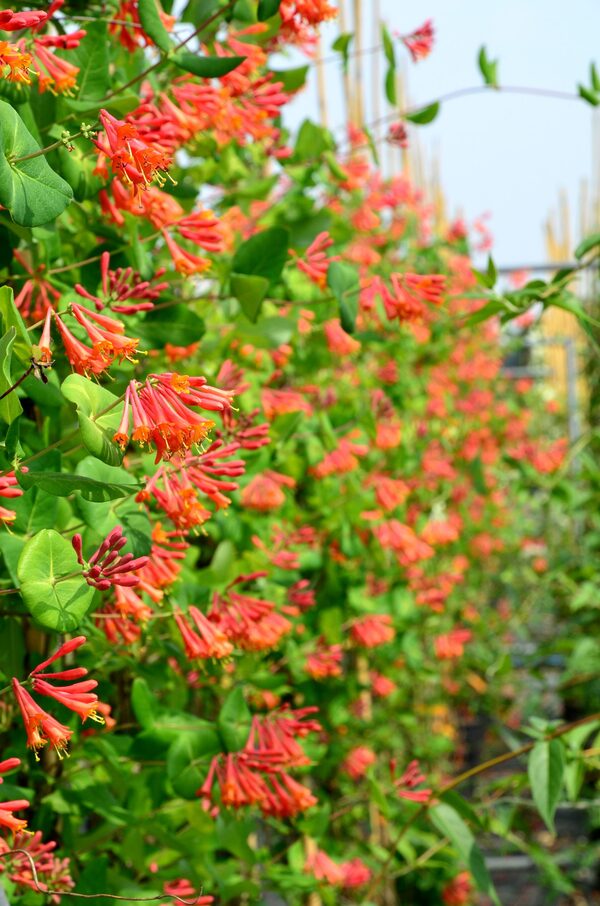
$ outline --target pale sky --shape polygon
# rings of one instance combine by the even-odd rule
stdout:
[[[559,189],[565,189],[570,199],[574,223],[582,179],[599,186],[600,173],[592,174],[592,123],[594,110],[582,102],[490,92],[447,102],[435,122],[426,127],[413,127],[430,158],[436,152],[441,164],[442,184],[452,212],[460,210],[469,221],[489,211],[496,263],[502,267],[546,261],[543,224],[549,212],[557,207]],[[595,59],[600,70],[600,0],[385,0],[380,0],[381,12],[391,31],[408,33],[431,17],[437,34],[434,51],[428,59],[412,65],[399,43],[396,56],[407,63],[410,102],[416,106],[430,102],[442,93],[482,83],[475,59],[481,44],[486,44],[490,58],[499,58],[499,83],[574,92],[578,81],[588,82],[589,63]],[[340,68],[336,61],[326,65],[330,127],[344,125]],[[295,127],[306,117],[317,118],[316,78],[313,71],[307,89],[287,108],[286,122]],[[374,0],[362,0],[365,48],[380,44],[374,19],[376,7]],[[331,25],[324,29],[324,52],[328,56],[339,27]],[[371,55],[364,56],[365,83],[370,97]],[[298,65],[291,58],[280,67]],[[578,239],[578,221],[574,228],[574,241]]]

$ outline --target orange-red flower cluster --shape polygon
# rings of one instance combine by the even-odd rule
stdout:
[[[89,718],[103,724],[105,718],[98,714],[100,704],[97,695],[91,691],[97,686],[96,680],[84,680],[61,686],[56,686],[48,680],[80,680],[87,675],[87,669],[80,667],[71,668],[56,672],[45,672],[46,668],[62,657],[74,651],[87,641],[85,635],[67,641],[53,654],[34,669],[29,677],[34,692],[51,697],[69,709],[77,713],[83,722]],[[49,742],[61,759],[67,752],[67,746],[73,732],[41,708],[20,682],[13,676],[12,683],[13,692],[22,716],[27,735],[27,747],[34,749],[35,759],[39,761],[38,750]]]

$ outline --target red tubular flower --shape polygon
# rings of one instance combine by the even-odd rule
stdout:
[[[40,673],[57,660],[81,647],[88,639],[84,636],[79,636],[67,641],[60,646],[51,656],[34,668],[30,675],[34,675]],[[48,676],[52,675],[57,677],[63,674],[44,674]],[[87,671],[83,668],[77,668],[83,670],[85,675]]]
[[[194,212],[178,221],[175,227],[181,236],[193,242],[205,250],[215,252],[224,251],[224,238],[219,219],[210,210],[204,209]]]
[[[241,495],[241,503],[245,508],[262,512],[268,512],[278,508],[285,502],[285,495],[281,487],[295,488],[296,483],[293,478],[271,470],[266,470],[265,472],[254,477],[244,489]]]
[[[438,636],[434,641],[435,654],[438,659],[443,660],[457,659],[464,654],[464,645],[472,638],[472,632],[468,629],[457,628],[446,634]]]
[[[116,360],[121,361],[126,360],[135,363],[134,357],[140,339],[132,339],[125,336],[123,323],[115,319],[91,311],[73,302],[71,309],[74,316],[84,329],[93,345],[90,358],[97,360],[104,360],[106,369]]]
[[[133,197],[139,199],[141,191],[155,181],[160,185],[164,185],[171,160],[162,148],[152,146],[141,139],[137,128],[131,123],[117,119],[105,110],[101,109],[99,115],[105,133],[95,142],[100,153],[110,159],[112,170],[124,185],[128,186]]]
[[[350,751],[342,763],[341,768],[352,780],[358,780],[366,774],[368,768],[376,762],[376,755],[371,749],[365,746],[357,746]]]
[[[189,377],[171,373],[151,374],[140,388],[137,381],[130,382],[126,391],[125,404],[120,425],[113,438],[124,450],[129,438],[129,413],[131,408],[133,427],[132,439],[142,444],[151,443],[156,447],[156,464],[162,459],[168,460],[176,453],[184,455],[186,451],[203,440],[214,426],[214,422],[205,419],[187,407],[194,406],[207,410],[225,412],[231,408],[232,393],[209,386],[204,377]]]
[[[471,877],[468,871],[463,871],[446,884],[442,891],[442,900],[445,906],[465,906],[472,901],[471,897],[473,892]]]
[[[54,94],[58,93],[71,95],[77,84],[77,76],[79,72],[79,68],[50,52],[41,40],[35,38],[34,42],[33,61],[38,77],[38,85],[41,93],[48,89]]]
[[[350,627],[350,636],[354,643],[365,648],[372,648],[386,643],[392,640],[395,636],[395,631],[392,624],[392,617],[386,614],[380,614],[357,619]]]
[[[28,800],[12,800],[8,801],[0,802],[0,827],[6,828],[12,832],[16,833],[24,829],[27,825],[27,820],[16,818],[13,812],[21,810],[30,806]],[[3,774],[19,766],[21,762],[19,758],[9,758],[0,762],[0,774]],[[0,776],[0,784],[4,781]]]
[[[37,26],[44,22],[48,17],[47,12],[37,10],[14,12],[10,9],[0,10],[0,30],[9,31],[16,31]]]
[[[400,121],[389,126],[387,137],[386,135],[386,141],[390,144],[402,148],[407,148],[409,144],[408,133],[405,124]]]
[[[422,773],[417,760],[413,760],[409,764],[407,768],[400,778],[394,780],[394,785],[397,791],[398,797],[411,801],[423,803],[429,801],[433,791],[429,789],[416,790],[415,788],[427,780]],[[392,775],[394,772],[395,762],[392,765]]]
[[[328,678],[341,676],[342,672],[342,661],[343,653],[340,645],[326,646],[322,640],[320,640],[318,649],[307,656],[305,667],[306,672],[315,680],[319,680]]]
[[[210,266],[211,263],[209,259],[204,257],[195,255],[178,245],[170,233],[166,229],[162,229],[162,233],[171,256],[176,270],[183,275],[188,276],[206,271]]]
[[[361,343],[349,335],[343,328],[339,319],[335,318],[324,323],[323,328],[328,348],[334,354],[340,357],[344,357],[352,354],[361,348]]]
[[[237,592],[232,589],[237,584],[244,583],[267,574],[264,573],[239,576],[229,587],[223,595],[215,592],[212,602],[209,619],[218,625],[232,642],[244,650],[258,651],[268,649],[278,644],[282,637],[291,630],[292,625],[286,618],[275,612],[275,603]]]
[[[323,460],[309,470],[314,476],[320,479],[332,475],[339,475],[346,474],[355,470],[359,467],[359,461],[358,457],[366,455],[370,449],[365,445],[354,442],[349,436],[341,438],[336,449],[326,454]]]
[[[174,881],[165,882],[163,886],[164,893],[170,897],[184,898],[192,902],[196,906],[209,906],[214,903],[214,897],[209,895],[199,895],[191,883],[185,879],[178,879]],[[161,906],[170,906],[170,904],[161,904]]]
[[[418,61],[425,58],[431,53],[433,46],[435,34],[432,19],[427,19],[424,24],[413,32],[400,38],[409,51],[414,62]]]
[[[14,470],[0,477],[0,498],[14,499],[22,496],[23,490],[18,484]],[[16,512],[7,508],[0,506],[0,523],[12,523],[16,518]]]
[[[340,867],[344,873],[344,878],[342,882],[342,886],[347,889],[353,889],[365,885],[371,880],[372,874],[370,868],[366,865],[358,857],[341,864]]]
[[[305,610],[315,606],[316,602],[315,591],[310,586],[310,581],[306,579],[301,579],[291,586],[288,590],[287,597],[291,606],[301,610]]]
[[[62,725],[41,708],[17,680],[12,678],[12,687],[16,700],[21,712],[27,736],[27,747],[33,749],[36,760],[39,760],[38,750],[50,742],[61,760],[67,752],[68,742],[73,733],[70,729]]]
[[[323,850],[316,849],[310,853],[305,863],[304,870],[312,873],[317,880],[326,881],[328,885],[340,886],[344,883],[345,872],[342,866],[332,860]]]
[[[229,657],[233,651],[233,646],[225,633],[211,622],[195,606],[189,606],[189,612],[199,633],[192,630],[182,614],[176,614],[175,619],[182,635],[187,656],[191,658],[215,658],[219,659]]]
[[[79,374],[101,374],[111,362],[108,353],[110,349],[110,344],[104,342],[91,349],[75,337],[69,330],[58,315],[53,311],[54,319],[63,343],[65,353],[70,363]]]
[[[5,41],[0,41],[0,71],[5,74],[2,76],[9,81],[21,84],[31,84],[30,72],[33,61],[31,54],[24,52],[17,44],[13,44]]]
[[[60,34],[46,35],[36,38],[36,43],[46,47],[52,47],[67,50],[74,49],[78,47],[81,41],[88,33],[84,30],[78,30],[64,34]]]
[[[64,706],[78,714],[82,721],[90,718],[99,723],[104,724],[104,718],[97,714],[98,696],[90,691],[98,686],[96,680],[87,680],[66,686],[58,687],[53,685],[40,676],[34,676],[32,685],[35,692],[53,698]],[[58,678],[65,679],[66,677],[56,674]],[[49,735],[46,729],[44,735]],[[56,723],[51,719],[54,727]],[[45,724],[42,720],[42,729]]]
[[[11,847],[5,840],[0,839],[0,870],[0,874],[5,873],[12,883],[19,888],[26,888],[38,893],[40,889],[44,891],[67,892],[75,886],[69,872],[69,859],[59,859],[53,853],[57,845],[55,841],[42,842],[42,834],[38,831],[33,834],[26,831],[22,831],[15,834]],[[50,899],[56,903],[60,901],[59,893],[53,893]],[[20,851],[8,855],[8,849]],[[35,878],[32,869],[31,860],[35,867]]]
[[[328,268],[331,262],[339,260],[340,256],[327,256],[327,249],[333,245],[333,240],[330,236],[328,231],[323,231],[316,237],[306,250],[303,258],[298,257],[297,262],[298,268],[314,283],[322,289],[326,286]]]
[[[305,738],[308,734],[322,731],[322,726],[315,720],[305,720],[309,716],[318,712],[318,708],[314,707],[293,710],[288,707],[284,707],[264,717],[254,716],[248,740],[244,751],[258,755],[264,752],[269,752],[269,756],[278,762],[281,766],[296,767],[308,765],[310,761],[299,744],[296,738]]]

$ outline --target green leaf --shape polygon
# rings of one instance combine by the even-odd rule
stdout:
[[[30,335],[14,302],[14,297],[13,288],[6,286],[0,287],[0,316],[2,319],[2,324],[5,331],[9,330],[9,328],[14,327],[16,334],[13,346],[13,354],[24,364],[29,365],[32,354],[32,345]]]
[[[434,103],[413,113],[407,113],[403,115],[403,118],[415,124],[422,125],[428,124],[436,118],[440,109],[440,102],[434,102]]]
[[[600,76],[597,70],[595,63],[592,62],[590,66],[590,79],[592,87],[595,92],[600,92]]]
[[[329,265],[327,276],[327,284],[338,301],[340,318],[343,329],[348,333],[354,333],[356,317],[358,312],[358,298],[360,287],[358,273],[354,267],[343,262],[335,261]]]
[[[585,256],[588,252],[597,247],[600,246],[600,233],[594,233],[584,238],[575,249],[574,255],[579,260]]]
[[[392,38],[386,25],[382,23],[381,30],[384,54],[391,67],[395,68],[396,61],[394,44]]]
[[[272,227],[255,234],[239,246],[235,253],[232,264],[232,273],[240,275],[252,275],[264,277],[271,283],[278,280],[288,257],[289,237],[289,231],[280,227]]]
[[[50,168],[43,154],[17,163],[11,161],[39,152],[40,148],[16,111],[4,101],[0,101],[0,204],[7,208],[13,220],[21,226],[32,227],[47,223],[59,216],[72,200],[73,194],[69,185]]]
[[[297,91],[305,85],[307,76],[310,67],[307,65],[285,70],[271,70],[274,81],[281,82],[286,93],[292,93]]]
[[[482,46],[478,55],[478,65],[484,79],[485,84],[498,89],[498,83],[497,72],[498,62],[497,60],[493,61],[488,58],[485,46]]]
[[[135,479],[123,468],[113,467],[89,455],[79,462],[76,468],[77,475],[85,476],[103,484],[130,486],[130,499],[118,498],[105,502],[93,502],[82,497],[77,500],[77,508],[88,526],[97,534],[103,537],[120,524],[128,541],[128,547],[136,557],[148,555],[151,548],[151,525],[146,510],[132,497],[139,487]]]
[[[530,753],[528,760],[528,774],[534,801],[541,816],[551,832],[555,834],[554,816],[562,788],[565,763],[564,749],[561,740],[555,740],[537,742]]]
[[[259,0],[257,15],[259,21],[264,21],[272,17],[278,13],[281,1],[282,0]]]
[[[298,132],[294,152],[294,158],[298,163],[308,159],[317,163],[321,154],[325,151],[334,149],[335,145],[330,132],[326,129],[315,124],[306,119],[302,124]]]
[[[221,751],[221,741],[218,733],[214,725],[204,721],[204,725],[194,728],[193,732],[184,734],[174,740],[169,749],[167,756],[167,775],[176,794],[186,799],[194,799],[206,776],[210,758]]]
[[[89,586],[81,574],[81,567],[70,542],[55,531],[44,529],[25,544],[18,563],[17,572],[20,584],[20,592],[26,607],[40,625],[61,632],[72,632],[78,628],[94,597],[94,589]]]
[[[215,56],[205,56],[181,51],[172,55],[170,58],[174,64],[180,68],[197,76],[207,78],[217,78],[225,75],[234,70],[245,61],[246,57],[238,56],[219,57]]]
[[[150,730],[154,727],[156,718],[156,697],[149,688],[147,681],[142,677],[138,676],[133,679],[131,694],[131,704],[136,719],[144,729]]]
[[[386,98],[391,105],[395,106],[397,102],[396,77],[395,68],[390,67],[386,74],[384,85]]]
[[[240,303],[241,308],[247,319],[253,323],[257,321],[261,308],[262,302],[266,295],[269,287],[269,281],[266,277],[255,275],[246,275],[233,273],[231,276],[231,292],[237,298]]]
[[[244,697],[242,686],[236,686],[226,699],[218,716],[217,724],[219,732],[228,751],[240,751],[246,744],[250,731],[252,716]]]
[[[138,10],[140,22],[144,31],[161,50],[168,52],[171,50],[172,42],[159,14],[159,9],[156,0],[138,0]]]
[[[66,98],[67,105],[75,109],[89,109],[91,105],[103,99],[108,92],[110,87],[108,25],[102,19],[85,24],[86,36],[75,49],[69,51],[69,61],[80,68],[77,77],[78,94],[76,99]]]
[[[475,312],[470,315],[462,322],[462,326],[470,327],[487,320],[505,310],[506,307],[501,300],[492,299]]]
[[[457,812],[444,802],[432,807],[429,812],[432,822],[443,835],[449,838],[472,875],[477,886],[480,891],[490,897],[497,906],[501,905],[491,879],[482,853],[476,843],[472,833],[467,825]]]
[[[13,325],[0,340],[0,396],[5,393],[13,386],[14,382],[11,376],[11,364],[13,347],[16,337],[16,330]],[[17,393],[13,390],[0,400],[0,418],[9,425],[23,412]]]
[[[90,453],[110,465],[120,465],[124,454],[112,439],[119,426],[122,408],[119,404],[119,398],[94,382],[81,375],[71,374],[63,381],[61,388],[63,395],[76,405],[79,424],[83,443]]]
[[[594,107],[600,105],[600,94],[587,88],[588,87],[578,84],[578,90],[579,96],[590,104]]]
[[[350,45],[354,37],[353,33],[345,33],[339,35],[332,45],[332,50],[341,53],[344,71],[346,71],[349,63],[349,51]]]
[[[205,333],[205,323],[188,305],[178,304],[167,308],[159,308],[149,312],[139,326],[139,334],[148,345],[155,349],[162,349],[168,343],[177,346],[188,346],[199,341]]]
[[[80,493],[85,500],[99,502],[104,502],[128,496],[142,488],[139,484],[103,482],[82,475],[59,472],[28,472],[22,471],[17,473],[19,483],[26,489],[33,487],[38,487],[50,494],[61,497],[70,495],[76,492]]]

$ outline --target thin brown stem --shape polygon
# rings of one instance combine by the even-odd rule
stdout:
[[[105,103],[120,93],[124,91],[146,78],[152,72],[159,68],[168,58],[167,54],[161,56],[159,60],[147,67],[144,71],[121,86],[115,89],[102,99],[101,104]],[[173,51],[177,51],[185,46],[195,37],[208,27],[219,18],[234,7],[236,0],[230,0],[230,2],[207,19],[202,22],[194,31],[183,40],[174,46]]]
[[[0,400],[2,400],[19,387],[22,382],[33,372],[35,365],[33,361],[29,367],[14,384],[1,394],[0,395]]]

